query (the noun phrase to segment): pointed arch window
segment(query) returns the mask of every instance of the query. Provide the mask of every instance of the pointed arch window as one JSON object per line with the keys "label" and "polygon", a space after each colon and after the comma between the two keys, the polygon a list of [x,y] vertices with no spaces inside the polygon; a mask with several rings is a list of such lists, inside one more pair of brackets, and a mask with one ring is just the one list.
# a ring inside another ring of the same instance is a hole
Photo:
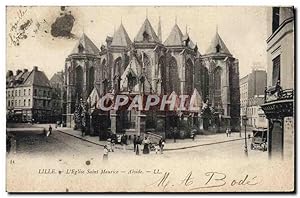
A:
{"label": "pointed arch window", "polygon": [[143,41],[149,42],[149,35],[145,30],[143,33]]}
{"label": "pointed arch window", "polygon": [[219,53],[220,51],[220,46],[221,45],[217,44],[216,49],[216,53]]}
{"label": "pointed arch window", "polygon": [[84,49],[83,45],[80,43],[78,46],[78,51],[79,53],[83,53]]}
{"label": "pointed arch window", "polygon": [[215,95],[220,95],[221,93],[221,73],[222,71],[220,67],[218,67],[215,69],[214,76],[214,83]]}

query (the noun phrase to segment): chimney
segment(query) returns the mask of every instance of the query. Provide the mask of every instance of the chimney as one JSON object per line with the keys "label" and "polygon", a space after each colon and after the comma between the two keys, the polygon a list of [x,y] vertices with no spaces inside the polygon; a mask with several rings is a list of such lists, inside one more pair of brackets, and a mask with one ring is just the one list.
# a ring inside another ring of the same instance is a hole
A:
{"label": "chimney", "polygon": [[19,75],[22,71],[18,69],[16,72],[16,75]]}
{"label": "chimney", "polygon": [[6,76],[9,77],[13,76],[13,71],[12,70],[8,70]]}
{"label": "chimney", "polygon": [[38,71],[38,66],[33,66],[33,71]]}

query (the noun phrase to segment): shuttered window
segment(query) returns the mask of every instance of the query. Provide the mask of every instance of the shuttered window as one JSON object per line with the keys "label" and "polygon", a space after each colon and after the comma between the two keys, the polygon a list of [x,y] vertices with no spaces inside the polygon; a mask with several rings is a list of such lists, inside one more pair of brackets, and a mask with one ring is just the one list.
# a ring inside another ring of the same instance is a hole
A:
{"label": "shuttered window", "polygon": [[277,56],[277,57],[273,59],[273,65],[272,80],[272,84],[273,86],[276,85],[277,81],[280,81],[280,55]]}

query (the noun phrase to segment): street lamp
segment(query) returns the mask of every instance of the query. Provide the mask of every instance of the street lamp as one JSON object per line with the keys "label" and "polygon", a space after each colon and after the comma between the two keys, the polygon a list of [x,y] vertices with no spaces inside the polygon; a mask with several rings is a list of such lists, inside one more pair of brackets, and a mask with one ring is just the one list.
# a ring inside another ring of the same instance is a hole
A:
{"label": "street lamp", "polygon": [[242,120],[243,118],[243,123],[245,127],[245,150],[244,150],[247,157],[248,157],[247,141],[246,129],[247,121],[248,119],[246,115],[243,115]]}

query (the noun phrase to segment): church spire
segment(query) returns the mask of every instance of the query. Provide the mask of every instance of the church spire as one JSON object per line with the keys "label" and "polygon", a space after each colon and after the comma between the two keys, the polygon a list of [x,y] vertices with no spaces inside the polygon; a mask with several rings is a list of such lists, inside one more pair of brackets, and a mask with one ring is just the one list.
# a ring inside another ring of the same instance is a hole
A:
{"label": "church spire", "polygon": [[158,29],[158,37],[160,41],[161,42],[162,42],[162,38],[161,27],[161,18],[159,15]]}

